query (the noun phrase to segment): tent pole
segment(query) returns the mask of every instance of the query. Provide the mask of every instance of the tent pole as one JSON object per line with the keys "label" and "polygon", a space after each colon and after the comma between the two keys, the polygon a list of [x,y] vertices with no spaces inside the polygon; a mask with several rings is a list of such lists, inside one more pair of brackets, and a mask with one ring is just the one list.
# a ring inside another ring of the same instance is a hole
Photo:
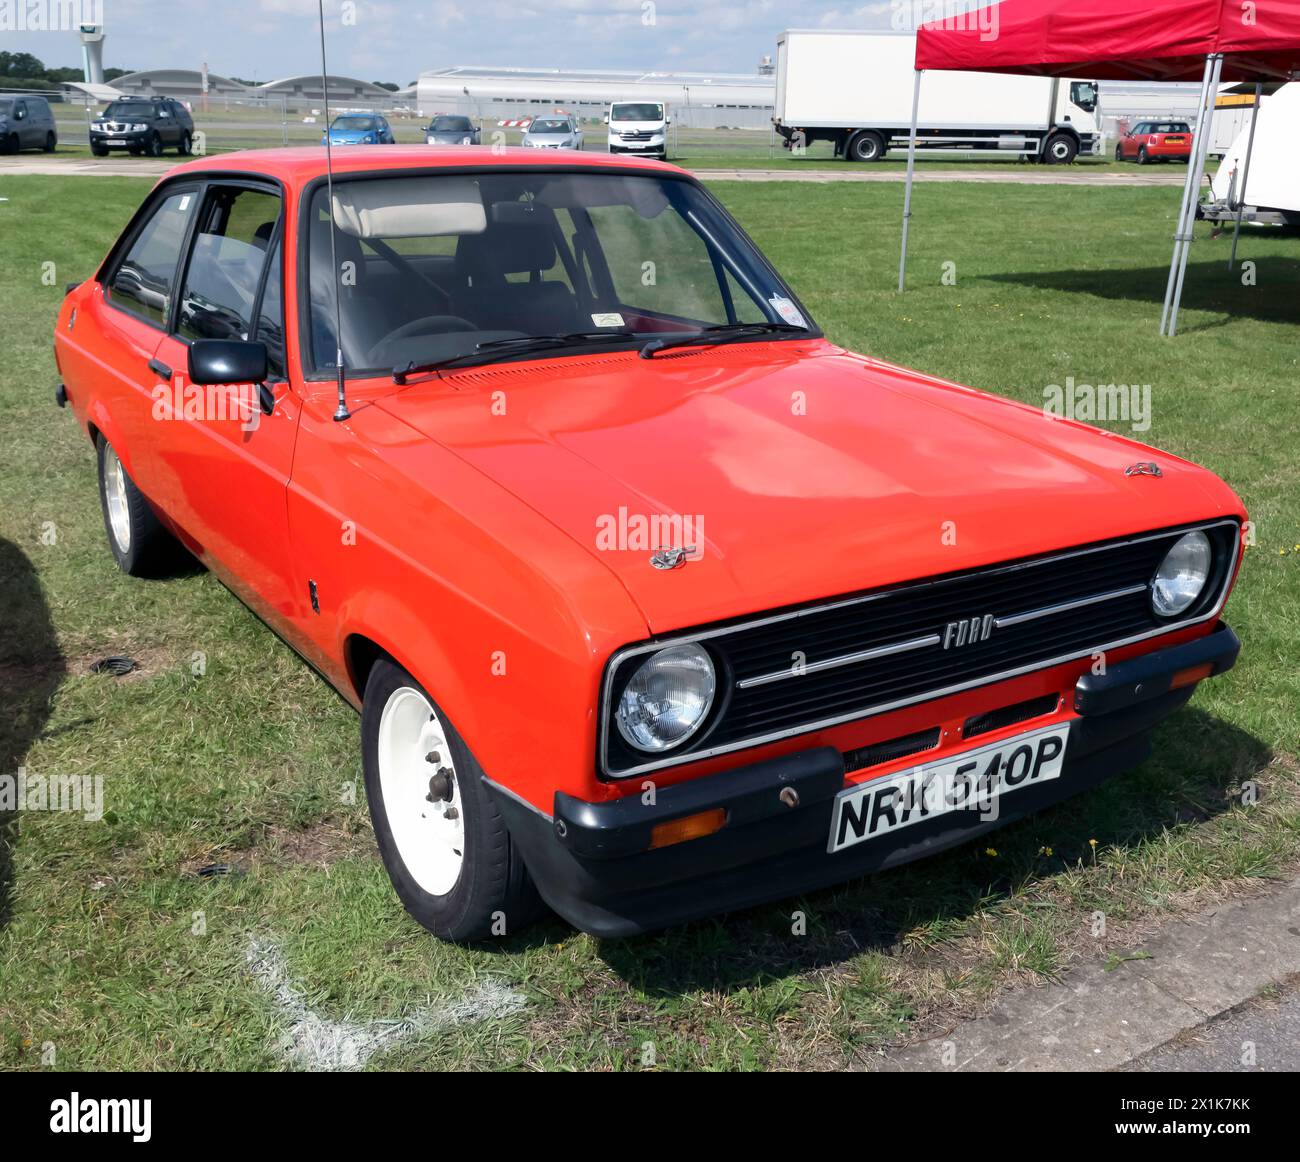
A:
{"label": "tent pole", "polygon": [[916,140],[922,70],[916,69],[914,73],[914,89],[912,107],[911,127],[908,144],[908,154],[902,228],[902,242],[900,260],[898,288],[900,292],[904,291],[910,216],[911,218],[911,200],[913,184]]}
{"label": "tent pole", "polygon": [[1234,268],[1245,203],[1245,194],[1259,109],[1262,98],[1262,82],[1257,82],[1255,89],[1255,102],[1252,112],[1251,125],[1242,176],[1241,188],[1238,197],[1238,202],[1231,253],[1228,265],[1229,272]]}
{"label": "tent pole", "polygon": [[1192,191],[1193,197],[1189,204],[1184,233],[1185,237],[1169,318],[1167,335],[1172,338],[1176,333],[1177,319],[1193,234],[1196,207],[1198,200],[1200,181],[1208,156],[1210,128],[1223,60],[1223,54],[1215,54],[1214,63],[1207,94],[1207,108],[1202,111],[1204,116],[1204,127],[1199,141],[1194,148],[1195,180]]}
{"label": "tent pole", "polygon": [[[1165,335],[1180,259],[1184,248],[1185,224],[1188,207],[1199,185],[1194,158],[1189,158],[1187,175],[1174,240],[1174,246],[1160,326],[1160,334]],[[1204,136],[1206,94],[1209,89],[1214,60],[1213,55],[1207,56],[1204,69],[1194,140],[1194,154]]]}

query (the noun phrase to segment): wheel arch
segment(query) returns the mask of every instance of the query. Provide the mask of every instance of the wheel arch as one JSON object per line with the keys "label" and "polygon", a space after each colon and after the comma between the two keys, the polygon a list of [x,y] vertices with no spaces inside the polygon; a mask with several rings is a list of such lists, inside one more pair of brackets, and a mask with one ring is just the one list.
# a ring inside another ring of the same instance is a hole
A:
{"label": "wheel arch", "polygon": [[349,689],[344,692],[359,708],[362,704],[367,682],[374,667],[381,660],[390,662],[410,674],[448,717],[473,750],[472,740],[478,737],[480,707],[476,706],[470,690],[459,677],[459,671],[445,652],[428,625],[389,608],[387,624],[404,626],[406,631],[401,635],[402,645],[391,635],[374,629],[371,622],[350,626],[342,636],[341,652]]}
{"label": "wheel arch", "polygon": [[127,472],[133,479],[137,479],[132,457],[132,449],[123,437],[120,429],[100,399],[91,400],[87,410],[85,426],[89,439],[96,445],[100,436],[111,445]]}

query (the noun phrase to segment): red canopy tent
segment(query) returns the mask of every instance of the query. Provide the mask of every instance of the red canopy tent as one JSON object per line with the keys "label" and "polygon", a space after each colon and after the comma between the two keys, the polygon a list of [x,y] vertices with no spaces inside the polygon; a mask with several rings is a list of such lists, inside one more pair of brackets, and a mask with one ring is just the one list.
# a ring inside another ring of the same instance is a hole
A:
{"label": "red canopy tent", "polygon": [[915,153],[916,121],[922,73],[929,70],[981,71],[1109,80],[1201,81],[1198,122],[1178,226],[1161,331],[1174,334],[1201,173],[1205,163],[1214,98],[1220,81],[1288,81],[1300,78],[1300,0],[1009,0],[995,6],[995,21],[959,13],[921,27],[917,36],[912,130],[909,146],[899,287],[903,290]]}

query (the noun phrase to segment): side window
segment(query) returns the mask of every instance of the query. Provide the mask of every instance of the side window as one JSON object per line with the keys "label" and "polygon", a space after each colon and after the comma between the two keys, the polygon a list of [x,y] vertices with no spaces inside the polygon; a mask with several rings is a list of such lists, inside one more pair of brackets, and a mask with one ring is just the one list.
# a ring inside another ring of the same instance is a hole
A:
{"label": "side window", "polygon": [[280,242],[278,237],[269,255],[267,273],[253,337],[262,341],[268,349],[268,379],[274,381],[287,379],[285,356],[282,296],[282,267]]}
{"label": "side window", "polygon": [[184,339],[222,338],[247,339],[252,330],[255,301],[272,236],[280,211],[280,200],[277,194],[251,188],[216,188],[209,191],[202,210],[180,298],[177,332]]}
{"label": "side window", "polygon": [[159,204],[109,278],[106,293],[109,301],[157,325],[163,325],[167,319],[181,248],[197,196],[193,190],[171,194]]}

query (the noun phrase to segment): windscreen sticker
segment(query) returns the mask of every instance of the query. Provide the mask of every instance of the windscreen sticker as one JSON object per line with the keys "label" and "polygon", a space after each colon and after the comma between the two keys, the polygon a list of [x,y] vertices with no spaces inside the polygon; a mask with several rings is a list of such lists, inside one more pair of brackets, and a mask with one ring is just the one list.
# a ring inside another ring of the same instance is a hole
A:
{"label": "windscreen sticker", "polygon": [[593,313],[591,317],[593,324],[598,327],[621,327],[625,326],[623,317],[620,313],[610,312],[608,313]]}
{"label": "windscreen sticker", "polygon": [[807,325],[801,313],[792,301],[784,296],[774,295],[769,300],[770,305],[776,310],[782,320],[792,325],[802,327]]}

